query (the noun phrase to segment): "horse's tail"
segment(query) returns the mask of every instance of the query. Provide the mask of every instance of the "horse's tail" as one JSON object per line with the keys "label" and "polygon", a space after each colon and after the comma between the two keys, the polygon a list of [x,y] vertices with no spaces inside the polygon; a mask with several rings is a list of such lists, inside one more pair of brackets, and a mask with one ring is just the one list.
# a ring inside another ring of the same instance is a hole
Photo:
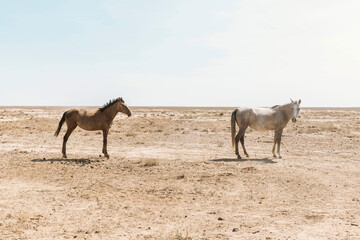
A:
{"label": "horse's tail", "polygon": [[64,113],[58,125],[58,127],[54,135],[54,136],[58,136],[60,132],[61,128],[65,121],[65,116],[67,112],[64,112]]}
{"label": "horse's tail", "polygon": [[236,128],[235,124],[236,120],[236,115],[238,111],[238,109],[236,109],[232,112],[231,119],[231,129],[232,145],[233,149],[235,145],[235,138]]}

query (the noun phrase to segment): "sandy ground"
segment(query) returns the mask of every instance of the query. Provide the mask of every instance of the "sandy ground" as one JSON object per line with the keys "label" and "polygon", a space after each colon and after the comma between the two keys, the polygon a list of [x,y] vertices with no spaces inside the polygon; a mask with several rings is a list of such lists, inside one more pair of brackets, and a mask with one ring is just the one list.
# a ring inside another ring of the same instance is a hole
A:
{"label": "sandy ground", "polygon": [[109,159],[101,157],[102,139],[101,131],[88,132],[77,128],[70,137],[67,147],[68,159],[61,159],[62,137],[67,129],[65,124],[58,138],[53,136],[65,107],[0,107],[0,239],[218,239],[360,239],[360,109],[302,109],[297,124],[290,123],[284,130],[282,149],[283,159],[272,158],[271,152],[273,133],[247,130],[245,141],[250,158],[237,161],[231,146],[230,123],[231,108],[132,108],[133,117],[118,114],[110,131],[108,142]]}

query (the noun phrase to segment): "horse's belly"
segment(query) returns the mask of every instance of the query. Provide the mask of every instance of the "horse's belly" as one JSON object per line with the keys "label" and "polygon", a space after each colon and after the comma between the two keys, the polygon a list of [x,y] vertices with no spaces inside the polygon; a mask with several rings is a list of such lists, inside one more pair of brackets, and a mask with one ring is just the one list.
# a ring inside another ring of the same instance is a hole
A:
{"label": "horse's belly", "polygon": [[253,124],[249,126],[251,127],[251,128],[255,130],[260,131],[273,130],[271,129],[270,129],[267,127],[263,125],[255,124],[256,125]]}
{"label": "horse's belly", "polygon": [[79,125],[80,128],[84,130],[90,131],[101,130],[101,128],[99,127],[89,126],[85,125],[81,124],[83,125]]}
{"label": "horse's belly", "polygon": [[258,131],[264,131],[271,130],[275,130],[275,126],[269,122],[265,121],[255,121],[251,123],[250,122],[249,126],[254,129]]}
{"label": "horse's belly", "polygon": [[78,122],[78,126],[83,129],[86,130],[91,131],[98,130],[102,130],[102,129],[101,125],[90,119],[86,120],[83,120]]}

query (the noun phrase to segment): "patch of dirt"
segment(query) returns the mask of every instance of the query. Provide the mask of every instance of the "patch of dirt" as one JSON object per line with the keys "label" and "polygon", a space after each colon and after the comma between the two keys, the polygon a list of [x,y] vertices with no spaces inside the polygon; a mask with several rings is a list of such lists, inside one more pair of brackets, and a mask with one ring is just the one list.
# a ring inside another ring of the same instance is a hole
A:
{"label": "patch of dirt", "polygon": [[284,130],[281,148],[283,159],[272,158],[272,148],[273,132],[259,132],[249,129],[244,141],[251,158],[237,159],[231,146],[230,125],[231,108],[131,108],[133,115],[129,118],[120,114],[114,120],[108,139],[109,159],[102,157],[102,133],[98,131],[90,132],[77,128],[70,137],[67,146],[68,159],[61,159],[62,138],[66,130],[65,124],[57,139],[53,136],[63,112],[69,108],[55,107],[0,107],[0,238],[7,239],[360,239],[360,233],[360,183],[360,111],[356,109],[302,109],[296,125],[290,122]]}

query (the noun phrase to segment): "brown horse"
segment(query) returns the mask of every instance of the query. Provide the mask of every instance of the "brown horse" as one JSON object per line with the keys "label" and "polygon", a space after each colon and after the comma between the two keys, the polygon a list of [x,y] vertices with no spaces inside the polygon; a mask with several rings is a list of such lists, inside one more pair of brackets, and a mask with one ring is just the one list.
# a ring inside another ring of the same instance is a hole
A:
{"label": "brown horse", "polygon": [[[275,151],[275,147],[277,143],[277,149],[278,157],[282,158],[280,151],[280,146],[283,129],[284,129],[289,121],[296,122],[296,119],[300,110],[299,106],[302,100],[296,101],[291,100],[291,103],[286,104],[282,105],[277,105],[270,108],[253,108],[245,107],[239,108],[234,110],[231,117],[231,124],[232,142],[233,148],[235,144],[235,153],[238,159],[241,159],[238,148],[238,142],[240,141],[246,157],[250,157],[249,156],[245,148],[244,141],[245,132],[248,126],[256,130],[275,130],[274,142],[272,152],[274,157],[276,157]],[[235,138],[236,129],[235,122],[239,127],[239,131]]]}
{"label": "brown horse", "polygon": [[66,143],[70,135],[77,126],[85,130],[102,130],[103,134],[103,148],[102,152],[106,158],[109,158],[109,154],[107,152],[107,136],[113,120],[119,111],[126,114],[130,117],[131,113],[129,109],[126,105],[122,98],[118,98],[110,101],[96,111],[92,111],[81,109],[71,109],[65,112],[62,117],[60,121],[57,129],[54,136],[58,136],[59,133],[64,122],[66,121],[67,127],[67,131],[63,139],[62,153],[64,158],[67,158],[66,151]]}

